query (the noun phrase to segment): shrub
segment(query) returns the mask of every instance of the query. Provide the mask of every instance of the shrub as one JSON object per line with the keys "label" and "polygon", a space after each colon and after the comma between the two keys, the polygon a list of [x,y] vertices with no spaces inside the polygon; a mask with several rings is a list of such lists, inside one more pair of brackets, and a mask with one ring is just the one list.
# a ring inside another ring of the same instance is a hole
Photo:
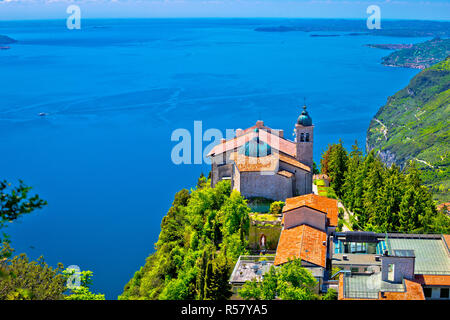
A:
{"label": "shrub", "polygon": [[271,203],[269,211],[270,215],[271,214],[277,215],[282,213],[282,210],[285,204],[283,201],[276,201],[272,203]]}

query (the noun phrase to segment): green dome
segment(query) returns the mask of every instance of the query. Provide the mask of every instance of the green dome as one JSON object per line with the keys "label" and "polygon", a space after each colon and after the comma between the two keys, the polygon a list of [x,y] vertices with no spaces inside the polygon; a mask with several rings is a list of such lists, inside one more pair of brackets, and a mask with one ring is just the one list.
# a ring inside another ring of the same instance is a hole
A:
{"label": "green dome", "polygon": [[306,110],[306,106],[303,106],[303,110],[301,114],[298,118],[297,123],[298,124],[305,126],[311,126],[312,124],[312,118],[311,118]]}
{"label": "green dome", "polygon": [[[271,154],[271,146],[266,143],[260,140],[259,137],[254,137],[254,138],[247,142],[242,146],[239,149],[239,153],[249,157],[263,157]],[[255,132],[257,132],[256,129]]]}

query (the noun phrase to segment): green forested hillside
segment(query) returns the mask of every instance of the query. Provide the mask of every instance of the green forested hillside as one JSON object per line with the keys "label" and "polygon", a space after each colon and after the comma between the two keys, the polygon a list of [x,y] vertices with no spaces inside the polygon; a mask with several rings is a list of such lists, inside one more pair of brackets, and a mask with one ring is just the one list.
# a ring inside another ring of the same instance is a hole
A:
{"label": "green forested hillside", "polygon": [[434,198],[440,202],[450,202],[449,192],[450,184],[449,158],[450,148],[449,118],[450,112],[450,56],[445,60],[421,72],[411,80],[408,86],[398,92],[393,96],[388,98],[387,104],[380,109],[372,120],[367,133],[366,147],[368,151],[374,149],[385,163],[389,165],[395,163],[402,167],[410,161],[414,161],[421,171],[421,175],[426,185],[430,187],[434,194]]}
{"label": "green forested hillside", "polygon": [[119,299],[160,299],[165,300],[188,299],[213,300],[226,299],[231,296],[230,286],[228,280],[234,265],[240,255],[246,253],[249,224],[249,208],[239,192],[231,190],[230,181],[221,181],[212,189],[206,178],[201,177],[196,189],[190,192],[184,189],[177,193],[171,208],[163,219],[159,239],[155,246],[156,251],[148,257],[144,266],[134,274]]}
{"label": "green forested hillside", "polygon": [[398,50],[383,58],[382,64],[390,66],[405,67],[423,69],[427,68],[445,59],[450,53],[450,39],[444,39],[436,38],[425,42],[412,45],[409,47]]}

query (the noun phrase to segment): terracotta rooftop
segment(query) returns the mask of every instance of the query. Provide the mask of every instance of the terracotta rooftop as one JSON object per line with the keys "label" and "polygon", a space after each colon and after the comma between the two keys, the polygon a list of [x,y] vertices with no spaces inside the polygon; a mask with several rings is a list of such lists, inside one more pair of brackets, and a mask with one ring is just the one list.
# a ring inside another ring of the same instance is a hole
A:
{"label": "terracotta rooftop", "polygon": [[[299,258],[302,260],[322,267],[326,267],[326,242],[327,238],[325,232],[318,230],[307,225],[302,225],[289,229],[283,229],[281,233],[276,253],[274,265],[279,265],[287,262],[291,259]],[[325,246],[323,243],[325,240]]]}
{"label": "terracotta rooftop", "polygon": [[423,285],[427,285],[434,286],[434,285],[439,286],[450,286],[450,275],[415,275],[415,281]]}
{"label": "terracotta rooftop", "polygon": [[[420,283],[413,281],[405,279],[404,282],[405,286],[405,290],[401,292],[393,292],[385,291],[383,295],[379,291],[377,300],[425,300],[424,292]],[[369,299],[371,298],[345,298],[344,295],[345,288],[344,287],[344,274],[341,273],[339,277],[339,285],[338,300],[374,300],[375,298]]]}
{"label": "terracotta rooftop", "polygon": [[444,239],[448,249],[450,250],[450,235],[442,235]]}
{"label": "terracotta rooftop", "polygon": [[286,199],[286,203],[282,210],[284,214],[289,211],[305,206],[317,210],[326,214],[329,226],[337,226],[338,222],[338,202],[337,200],[313,194],[303,195]]}
{"label": "terracotta rooftop", "polygon": [[425,298],[423,290],[421,284],[410,280],[405,279],[404,281],[406,290],[404,291],[406,292],[385,292],[383,297],[380,292],[380,294],[379,295],[379,300],[425,300]]}
{"label": "terracotta rooftop", "polygon": [[297,156],[296,155],[296,144],[292,141],[287,140],[279,136],[267,131],[263,128],[256,132],[250,129],[257,127],[253,125],[253,127],[246,129],[246,133],[234,138],[228,140],[215,146],[208,154],[208,156],[216,155],[225,152],[233,150],[243,145],[250,140],[255,137],[259,135],[260,140],[268,144],[273,148],[293,157]]}
{"label": "terracotta rooftop", "polygon": [[448,211],[450,208],[450,202],[446,202],[448,203],[442,203],[438,205],[437,206],[437,210],[439,211],[445,207]]}

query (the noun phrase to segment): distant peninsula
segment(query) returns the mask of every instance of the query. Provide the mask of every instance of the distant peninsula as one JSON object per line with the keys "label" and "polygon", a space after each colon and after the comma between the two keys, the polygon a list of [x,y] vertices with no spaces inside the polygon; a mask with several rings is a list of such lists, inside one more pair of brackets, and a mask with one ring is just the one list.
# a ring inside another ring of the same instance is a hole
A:
{"label": "distant peninsula", "polygon": [[0,44],[8,44],[15,43],[18,41],[16,40],[4,35],[0,35]]}
{"label": "distant peninsula", "polygon": [[387,66],[400,67],[404,67],[420,69],[425,69],[443,60],[450,55],[450,39],[445,39],[436,38],[422,43],[414,44],[368,44],[369,47],[384,49],[397,50],[382,59],[382,64]]}
{"label": "distant peninsula", "polygon": [[348,36],[374,35],[379,36],[402,37],[450,37],[450,22],[444,21],[407,20],[397,20],[383,21],[381,29],[367,29],[366,20],[328,19],[298,19],[284,25],[279,25],[259,27],[253,29],[258,32],[346,32]]}
{"label": "distant peninsula", "polygon": [[413,44],[368,44],[365,46],[369,47],[381,49],[390,50],[396,50],[405,49],[413,47]]}

